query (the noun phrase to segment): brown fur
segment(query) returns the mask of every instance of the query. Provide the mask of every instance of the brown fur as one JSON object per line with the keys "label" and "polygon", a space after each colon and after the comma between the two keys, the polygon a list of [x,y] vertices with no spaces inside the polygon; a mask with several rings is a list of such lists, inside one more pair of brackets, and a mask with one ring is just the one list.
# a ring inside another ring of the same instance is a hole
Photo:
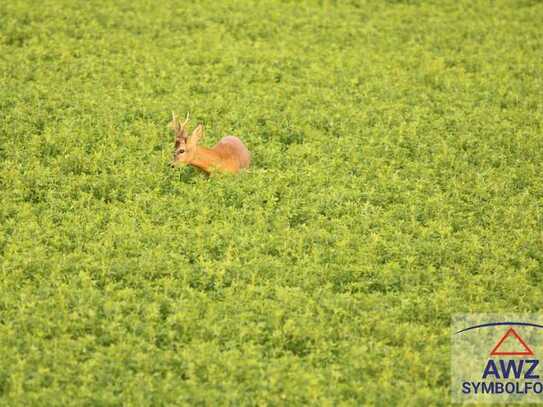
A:
{"label": "brown fur", "polygon": [[238,173],[241,169],[245,169],[250,166],[251,158],[250,152],[240,139],[234,136],[224,136],[213,148],[207,148],[199,145],[199,141],[204,137],[204,127],[200,124],[197,126],[189,137],[185,127],[188,121],[188,117],[182,125],[173,113],[173,118],[170,126],[176,135],[174,158],[172,166],[187,165],[191,165],[209,174],[215,171],[223,172]]}

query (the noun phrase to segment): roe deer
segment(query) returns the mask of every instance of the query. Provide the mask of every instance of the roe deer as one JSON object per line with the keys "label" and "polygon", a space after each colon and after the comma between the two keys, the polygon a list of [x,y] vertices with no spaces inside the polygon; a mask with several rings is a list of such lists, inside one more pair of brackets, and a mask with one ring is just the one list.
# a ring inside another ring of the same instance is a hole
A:
{"label": "roe deer", "polygon": [[169,126],[175,134],[175,150],[172,165],[174,168],[183,164],[187,165],[191,165],[209,174],[215,171],[235,173],[250,166],[251,154],[239,138],[232,136],[225,136],[212,148],[203,147],[198,144],[204,135],[204,129],[202,124],[198,124],[189,137],[186,127],[189,119],[188,113],[185,122],[181,123],[172,111],[172,121]]}

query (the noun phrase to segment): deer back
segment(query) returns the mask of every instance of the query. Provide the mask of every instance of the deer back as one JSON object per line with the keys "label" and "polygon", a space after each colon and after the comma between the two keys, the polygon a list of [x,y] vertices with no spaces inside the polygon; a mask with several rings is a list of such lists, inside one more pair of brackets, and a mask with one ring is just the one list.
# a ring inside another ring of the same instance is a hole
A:
{"label": "deer back", "polygon": [[215,151],[220,154],[222,159],[226,161],[232,161],[237,163],[240,169],[248,168],[250,164],[251,160],[251,155],[249,151],[240,139],[234,136],[225,136],[220,140],[214,148]]}

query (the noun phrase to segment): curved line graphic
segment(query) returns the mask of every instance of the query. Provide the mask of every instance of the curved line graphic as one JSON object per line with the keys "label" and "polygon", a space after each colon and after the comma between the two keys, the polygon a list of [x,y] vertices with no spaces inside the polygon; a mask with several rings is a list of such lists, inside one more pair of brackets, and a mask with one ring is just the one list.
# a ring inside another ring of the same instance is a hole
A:
{"label": "curved line graphic", "polygon": [[477,325],[466,328],[456,332],[455,334],[463,333],[464,332],[475,329],[494,326],[501,326],[505,325],[509,326],[513,325],[518,326],[529,326],[543,329],[543,325],[535,324],[536,323],[520,322],[509,321],[507,322],[493,322],[482,324]]}

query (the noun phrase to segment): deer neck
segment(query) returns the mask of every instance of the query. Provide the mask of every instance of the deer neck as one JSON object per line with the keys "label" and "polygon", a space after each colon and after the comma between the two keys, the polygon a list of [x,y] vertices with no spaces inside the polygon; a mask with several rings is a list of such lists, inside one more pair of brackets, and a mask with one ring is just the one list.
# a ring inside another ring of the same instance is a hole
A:
{"label": "deer neck", "polygon": [[189,164],[207,173],[212,172],[214,168],[218,167],[221,161],[221,159],[217,153],[211,149],[204,147],[196,146],[193,156],[190,161]]}

